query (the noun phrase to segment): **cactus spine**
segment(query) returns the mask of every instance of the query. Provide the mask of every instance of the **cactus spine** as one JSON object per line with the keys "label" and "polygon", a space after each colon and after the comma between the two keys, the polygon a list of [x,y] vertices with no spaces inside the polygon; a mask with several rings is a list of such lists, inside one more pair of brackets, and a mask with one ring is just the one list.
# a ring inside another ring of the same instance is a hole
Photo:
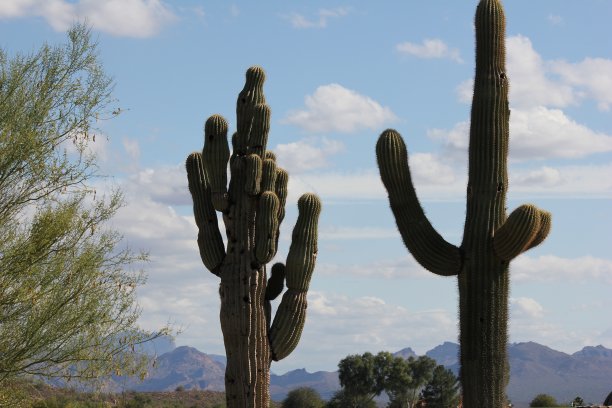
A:
{"label": "cactus spine", "polygon": [[[317,226],[321,205],[317,195],[305,193],[298,201],[299,214],[286,264],[278,263],[273,266],[271,277],[267,280],[266,265],[276,254],[280,224],[284,216],[288,177],[287,173],[276,165],[274,153],[266,151],[270,119],[270,110],[263,95],[264,71],[258,67],[250,67],[246,74],[246,83],[237,100],[237,131],[232,137],[233,152],[230,158],[227,136],[227,122],[220,115],[213,115],[206,121],[203,151],[190,154],[186,162],[189,189],[192,196],[195,220],[199,230],[198,244],[202,260],[206,268],[221,278],[220,290],[221,310],[220,317],[227,357],[225,380],[227,407],[267,408],[269,404],[269,381],[271,361],[283,359],[295,349],[304,327],[306,310],[306,295],[315,264],[317,252]],[[272,323],[270,301],[282,293],[285,279],[287,288]],[[217,220],[217,211],[222,213],[227,235],[227,251],[224,246]],[[229,159],[231,178],[227,187],[227,165]]]}
{"label": "cactus spine", "polygon": [[551,215],[530,204],[521,206],[506,217],[507,161],[509,135],[508,79],[505,72],[505,17],[500,0],[480,0],[475,16],[476,36],[476,69],[471,117],[469,152],[469,177],[467,191],[467,207],[463,241],[460,248],[448,243],[436,232],[424,214],[413,187],[408,166],[406,148],[400,134],[393,130],[387,130],[381,134],[376,147],[377,159],[382,180],[388,192],[390,204],[405,245],[422,266],[434,273],[446,276],[458,275],[459,289],[461,364],[461,377],[464,407],[473,408],[505,407],[505,390],[509,372],[506,351],[507,339],[509,262],[521,253],[541,243],[549,233]]}

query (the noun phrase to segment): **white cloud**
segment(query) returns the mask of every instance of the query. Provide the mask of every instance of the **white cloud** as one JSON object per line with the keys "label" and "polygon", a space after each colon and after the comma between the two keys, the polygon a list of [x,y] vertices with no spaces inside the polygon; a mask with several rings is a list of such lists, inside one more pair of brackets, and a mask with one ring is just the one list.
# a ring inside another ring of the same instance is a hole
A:
{"label": "white cloud", "polygon": [[303,15],[298,13],[291,13],[286,15],[282,15],[283,18],[289,21],[294,28],[302,29],[311,28],[323,28],[327,27],[329,19],[346,16],[350,12],[350,8],[344,7],[339,7],[332,9],[321,9],[318,11],[317,18],[313,19],[309,19]]}
{"label": "white cloud", "polygon": [[523,297],[517,298],[510,298],[511,313],[513,318],[517,317],[520,318],[540,318],[544,316],[544,308],[535,300],[531,298]]}
{"label": "white cloud", "polygon": [[371,296],[353,297],[333,293],[309,291],[308,296],[309,307],[306,323],[302,337],[296,351],[287,362],[283,361],[273,364],[273,369],[280,371],[284,369],[305,366],[323,367],[328,370],[334,370],[339,360],[350,354],[359,354],[369,351],[375,353],[379,351],[396,351],[408,346],[423,353],[435,345],[447,340],[457,339],[457,328],[456,313],[441,309],[427,310],[410,310],[387,302],[380,298]]}
{"label": "white cloud", "polygon": [[137,37],[141,38],[153,36],[165,25],[177,19],[173,12],[160,0],[80,0],[75,2],[66,0],[6,0],[0,3],[0,18],[14,18],[32,16],[38,16],[44,18],[55,30],[65,31],[76,21],[81,21],[85,20],[96,29],[118,36]]}
{"label": "white cloud", "polygon": [[[595,153],[604,153],[612,151],[612,136],[596,132],[566,116],[563,111],[540,106],[529,109],[513,109],[510,118],[510,160],[517,161],[540,159],[564,158],[568,159],[582,158]],[[464,121],[456,124],[451,130],[433,129],[428,132],[428,136],[433,139],[441,141],[447,153],[454,157],[466,157],[469,140],[469,121]]]}
{"label": "white cloud", "polygon": [[580,63],[571,63],[564,61],[552,61],[548,64],[548,68],[553,72],[559,75],[567,83],[580,89],[585,95],[597,101],[599,110],[608,111],[612,103],[612,60],[600,58],[587,58]]}
{"label": "white cloud", "polygon": [[383,107],[379,103],[368,97],[346,88],[338,84],[329,84],[317,88],[313,94],[305,96],[305,109],[290,112],[283,122],[293,124],[311,132],[334,132],[351,133],[365,128],[370,129],[380,129],[385,124],[396,120],[395,114],[387,107]]}
{"label": "white cloud", "polygon": [[123,138],[122,143],[125,151],[132,160],[138,160],[140,156],[140,149],[139,145],[138,140],[127,138]]}
{"label": "white cloud", "polygon": [[554,255],[544,255],[536,258],[526,255],[522,255],[513,261],[511,268],[512,279],[516,282],[524,283],[529,282],[551,282],[555,281],[572,282],[599,282],[603,284],[608,284],[612,283],[612,260],[586,256],[575,258],[564,258]]}
{"label": "white cloud", "polygon": [[[562,60],[545,61],[535,50],[530,39],[522,35],[507,37],[507,66],[510,83],[510,91],[509,100],[513,108],[528,109],[541,106],[562,108],[572,105],[576,105],[586,98],[590,98],[596,101],[600,110],[607,112],[612,104],[612,60],[603,58],[587,58],[580,62],[569,62]],[[457,88],[458,97],[461,102],[469,103],[472,97],[473,79],[462,82]],[[557,22],[556,15],[548,18]]]}
{"label": "white cloud", "polygon": [[599,165],[563,166],[554,167],[544,166],[534,169],[510,169],[509,173],[510,183],[510,195],[514,198],[525,196],[532,197],[538,196],[543,197],[557,197],[561,196],[575,198],[612,198],[612,163]]}
{"label": "white cloud", "polygon": [[459,50],[454,48],[449,48],[441,39],[425,39],[422,44],[418,44],[410,42],[404,42],[396,45],[396,50],[403,54],[415,56],[415,57],[428,59],[435,58],[447,58],[460,63],[464,63],[459,54]]}
{"label": "white cloud", "polygon": [[535,50],[529,38],[519,35],[507,38],[506,46],[507,52],[507,66],[510,83],[510,93],[509,98],[512,106],[521,108],[538,106],[542,105],[547,106],[564,107],[577,102],[577,96],[570,85],[551,80],[547,76],[546,64]]}
{"label": "white cloud", "polygon": [[312,140],[302,140],[286,144],[278,144],[273,150],[277,155],[277,159],[280,166],[289,172],[289,174],[293,174],[328,166],[328,157],[343,150],[344,146],[341,142],[323,138],[320,142],[321,148],[315,145],[316,141]]}

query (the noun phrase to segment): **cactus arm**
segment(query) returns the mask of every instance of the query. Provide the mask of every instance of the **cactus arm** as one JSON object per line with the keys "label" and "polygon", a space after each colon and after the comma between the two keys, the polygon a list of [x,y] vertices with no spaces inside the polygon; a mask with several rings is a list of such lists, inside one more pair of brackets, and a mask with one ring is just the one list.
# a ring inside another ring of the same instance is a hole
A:
{"label": "cactus arm", "polygon": [[275,193],[266,190],[259,199],[255,233],[255,254],[258,261],[263,264],[270,262],[276,253],[277,234],[279,229],[278,214],[279,200]]}
{"label": "cactus arm", "polygon": [[206,268],[214,274],[220,276],[220,267],[225,256],[225,251],[223,241],[218,226],[218,222],[216,214],[212,204],[212,195],[210,186],[205,173],[201,154],[197,152],[189,155],[186,161],[186,166],[189,190],[192,196],[195,220],[199,230],[197,242],[202,260]]}
{"label": "cactus arm", "polygon": [[307,301],[306,296],[314,268],[317,254],[317,227],[321,206],[319,198],[313,194],[304,194],[298,201],[299,216],[293,232],[291,246],[289,251],[285,268],[287,290],[283,296],[269,333],[272,359],[276,361],[283,359],[295,349],[300,338],[304,325],[306,315]]}
{"label": "cactus arm", "polygon": [[458,275],[462,265],[461,254],[459,248],[445,241],[433,227],[425,215],[416,195],[414,187],[411,180],[406,147],[400,133],[390,129],[382,133],[376,145],[376,156],[382,180],[388,192],[391,208],[394,214],[398,228],[406,246],[415,258],[423,267],[436,274],[444,276]]}
{"label": "cactus arm", "polygon": [[205,123],[205,129],[204,145],[202,153],[204,168],[211,187],[213,207],[218,211],[225,211],[228,207],[227,184],[227,164],[229,157],[229,148],[227,140],[227,135],[228,125],[225,119],[219,115],[212,115]]}
{"label": "cactus arm", "polygon": [[540,219],[540,227],[533,240],[528,246],[525,250],[528,250],[537,246],[543,242],[547,237],[550,232],[552,221],[552,216],[550,212],[542,210],[539,211]]}
{"label": "cactus arm", "polygon": [[550,214],[539,209],[533,205],[527,204],[519,207],[513,211],[505,222],[495,233],[493,242],[496,255],[505,261],[509,261],[528,249],[542,242],[546,237],[550,229]]}
{"label": "cactus arm", "polygon": [[278,218],[279,224],[283,221],[285,214],[285,207],[287,195],[288,173],[283,169],[277,166],[276,173],[276,179],[275,190],[276,194],[279,199],[279,211]]}

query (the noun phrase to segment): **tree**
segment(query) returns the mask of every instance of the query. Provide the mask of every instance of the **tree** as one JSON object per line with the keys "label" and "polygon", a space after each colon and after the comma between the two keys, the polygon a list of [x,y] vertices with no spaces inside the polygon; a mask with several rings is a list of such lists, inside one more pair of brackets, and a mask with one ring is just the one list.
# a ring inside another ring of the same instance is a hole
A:
{"label": "tree", "polygon": [[0,49],[0,237],[0,385],[22,374],[94,379],[105,374],[143,372],[146,357],[132,352],[137,345],[160,334],[140,331],[135,323],[140,313],[135,297],[135,288],[144,281],[144,275],[131,267],[146,257],[120,245],[122,237],[107,224],[123,203],[120,191],[97,195],[92,183],[99,174],[91,147],[95,142],[96,121],[118,114],[110,110],[112,82],[103,71],[87,27],[78,24],[68,31],[69,42],[62,46],[44,46],[34,54],[9,56]]}
{"label": "tree", "polygon": [[374,397],[380,395],[385,389],[390,368],[394,357],[389,352],[380,352],[375,356],[367,352],[362,355],[350,355],[343,359],[339,363],[339,377],[340,383],[344,392],[344,399],[349,400],[353,399],[356,401],[372,401]]}
{"label": "tree", "polygon": [[[580,396],[576,396],[578,397],[575,397],[571,404],[572,407],[577,407],[582,406],[584,405],[584,401]],[[605,403],[604,405],[606,405]]]}
{"label": "tree", "polygon": [[551,214],[530,204],[522,205],[508,215],[506,209],[506,196],[508,189],[509,106],[508,101],[509,84],[505,64],[505,17],[501,0],[480,0],[476,10],[475,23],[476,45],[476,65],[470,126],[467,198],[463,240],[459,246],[449,243],[435,229],[423,211],[411,179],[406,146],[400,134],[392,129],[385,130],[380,136],[376,145],[377,161],[383,183],[388,192],[391,208],[404,243],[414,257],[424,268],[437,275],[457,277],[459,293],[460,352],[463,404],[470,408],[499,408],[504,405],[508,380],[507,341],[510,262],[520,254],[542,243],[548,235],[551,227]]}
{"label": "tree", "polygon": [[318,392],[313,389],[309,387],[300,387],[289,392],[287,396],[284,400],[282,404],[282,408],[323,408],[325,404]]}
{"label": "tree", "polygon": [[337,391],[327,404],[325,408],[376,408],[377,406],[376,402],[372,399],[364,395],[354,395],[348,393],[346,389],[342,389]]}
{"label": "tree", "polygon": [[550,395],[546,394],[538,394],[530,403],[530,407],[556,407],[559,405],[558,404],[555,398]]}
{"label": "tree", "polygon": [[433,371],[432,377],[423,390],[421,396],[425,401],[427,407],[438,408],[455,408],[459,400],[459,382],[454,373],[442,365],[438,365]]}
{"label": "tree", "polygon": [[389,407],[398,408],[413,407],[418,400],[419,391],[431,380],[436,363],[433,359],[427,356],[419,356],[418,358],[412,357],[406,360],[398,357],[394,360],[391,371],[392,373],[386,383],[386,390],[390,397],[390,402]]}

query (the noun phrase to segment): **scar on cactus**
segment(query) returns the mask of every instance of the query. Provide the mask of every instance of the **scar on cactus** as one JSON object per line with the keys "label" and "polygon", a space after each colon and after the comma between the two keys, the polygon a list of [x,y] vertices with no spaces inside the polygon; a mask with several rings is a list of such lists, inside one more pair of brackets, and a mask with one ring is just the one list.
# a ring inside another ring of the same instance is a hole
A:
{"label": "scar on cactus", "polygon": [[471,115],[469,153],[469,177],[467,189],[467,206],[463,240],[459,247],[447,242],[433,227],[425,215],[417,197],[411,178],[406,147],[399,133],[389,128],[381,134],[376,146],[377,160],[382,180],[388,192],[391,209],[406,247],[423,267],[436,274],[446,276],[458,276],[459,286],[461,380],[464,406],[494,408],[504,406],[508,372],[506,349],[507,341],[509,262],[520,254],[544,241],[550,231],[551,215],[531,204],[523,205],[506,216],[506,194],[508,186],[507,163],[509,135],[508,79],[505,66],[505,19],[501,0],[480,0],[475,17],[476,39],[476,67]]}
{"label": "scar on cactus", "polygon": [[[285,215],[288,175],[286,171],[277,166],[275,154],[266,150],[270,123],[270,109],[263,94],[264,72],[259,66],[247,69],[245,85],[237,100],[237,130],[233,135],[231,157],[227,138],[228,124],[220,115],[212,115],[205,123],[203,151],[189,154],[186,164],[189,187],[192,196],[195,220],[199,231],[197,240],[203,265],[221,280],[220,287],[221,309],[220,317],[227,357],[225,381],[227,407],[269,407],[270,364],[289,355],[297,346],[305,323],[307,303],[306,297],[317,257],[317,227],[321,206],[319,198],[313,194],[304,194],[298,201],[299,214],[294,230],[286,263],[276,263],[271,269],[271,277],[267,279],[266,266],[277,254],[280,225]],[[227,244],[226,249],[218,225],[217,212],[221,214],[226,228]],[[282,293],[287,286],[273,321],[270,302]],[[229,185],[227,170],[228,160],[230,172]]]}

